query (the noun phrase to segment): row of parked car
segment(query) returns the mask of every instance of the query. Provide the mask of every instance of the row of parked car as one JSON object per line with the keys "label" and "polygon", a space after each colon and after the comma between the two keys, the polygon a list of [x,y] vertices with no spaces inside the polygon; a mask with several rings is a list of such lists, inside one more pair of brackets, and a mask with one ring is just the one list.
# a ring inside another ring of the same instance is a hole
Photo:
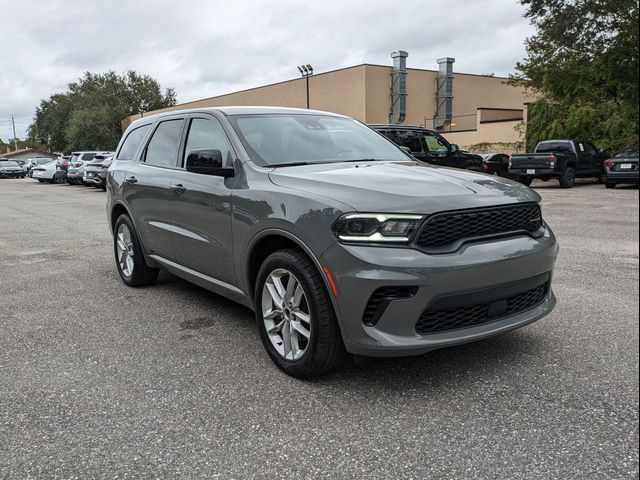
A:
{"label": "row of parked car", "polygon": [[106,175],[113,156],[113,152],[107,151],[79,151],[67,156],[63,156],[56,159],[45,157],[31,158],[26,161],[16,161],[0,158],[0,178],[23,178],[27,176],[31,177],[42,183],[66,183],[78,185],[92,186],[106,190]]}
{"label": "row of parked car", "polygon": [[[578,178],[594,178],[608,188],[614,188],[619,184],[638,184],[639,174],[638,150],[629,150],[612,157],[605,151],[596,147],[592,142],[579,140],[552,140],[539,142],[533,153],[509,155],[505,153],[487,153],[479,155],[461,149],[456,145],[450,143],[438,133],[424,128],[393,125],[371,125],[372,128],[398,145],[417,159],[436,165],[470,170],[516,180],[528,186],[536,179],[547,181],[557,178],[562,188],[571,188]],[[79,151],[53,161],[48,158],[34,158],[24,162],[16,162],[0,158],[0,178],[32,176],[41,182],[79,184],[89,185],[105,189],[105,177],[114,152],[107,151]]]}
{"label": "row of parked car", "polygon": [[638,149],[631,149],[612,157],[605,150],[597,148],[593,142],[581,140],[552,140],[539,142],[532,153],[509,155],[505,153],[488,153],[480,155],[461,150],[457,145],[451,144],[443,137],[436,132],[424,128],[393,125],[371,125],[374,129],[400,146],[417,159],[436,165],[465,169],[494,175],[519,181],[529,187],[535,179],[546,181],[557,179],[563,188],[573,187],[577,178],[594,178],[608,188],[614,188],[619,184],[638,184],[639,175],[638,158]]}

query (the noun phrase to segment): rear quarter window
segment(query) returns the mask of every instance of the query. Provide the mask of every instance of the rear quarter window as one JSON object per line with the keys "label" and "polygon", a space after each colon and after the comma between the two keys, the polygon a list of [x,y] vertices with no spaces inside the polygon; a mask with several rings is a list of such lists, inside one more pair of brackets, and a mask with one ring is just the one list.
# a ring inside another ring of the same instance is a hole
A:
{"label": "rear quarter window", "polygon": [[136,128],[130,131],[127,135],[121,147],[116,156],[116,159],[121,160],[132,160],[148,131],[151,124],[147,124]]}

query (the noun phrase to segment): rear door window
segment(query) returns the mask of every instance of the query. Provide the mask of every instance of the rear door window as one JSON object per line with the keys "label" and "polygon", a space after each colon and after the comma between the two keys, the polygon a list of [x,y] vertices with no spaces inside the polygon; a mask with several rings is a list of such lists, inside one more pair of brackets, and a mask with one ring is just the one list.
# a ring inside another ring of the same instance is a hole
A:
{"label": "rear door window", "polygon": [[95,154],[96,153],[84,153],[81,159],[84,161],[92,160],[94,158]]}
{"label": "rear door window", "polygon": [[145,162],[150,165],[173,168],[176,167],[179,147],[184,119],[176,119],[163,121],[159,123],[150,140],[146,149]]}
{"label": "rear door window", "polygon": [[150,127],[150,123],[136,128],[130,131],[124,141],[116,157],[119,160],[132,160],[139,148]]}

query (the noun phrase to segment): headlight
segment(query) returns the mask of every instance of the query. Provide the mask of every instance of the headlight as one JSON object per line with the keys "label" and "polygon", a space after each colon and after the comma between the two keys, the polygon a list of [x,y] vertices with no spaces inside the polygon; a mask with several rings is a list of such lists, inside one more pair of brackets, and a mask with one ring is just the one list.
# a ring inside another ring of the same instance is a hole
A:
{"label": "headlight", "polygon": [[362,213],[350,213],[342,216],[332,225],[332,233],[341,241],[348,242],[391,243],[408,243],[417,229],[423,217],[422,215],[402,214]]}

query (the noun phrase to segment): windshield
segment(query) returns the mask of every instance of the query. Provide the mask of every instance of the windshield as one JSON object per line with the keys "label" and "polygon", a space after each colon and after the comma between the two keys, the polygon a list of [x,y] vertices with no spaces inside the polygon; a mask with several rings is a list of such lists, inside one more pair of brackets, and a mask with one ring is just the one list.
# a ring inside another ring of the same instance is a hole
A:
{"label": "windshield", "polygon": [[0,161],[0,167],[19,167],[18,163],[14,161]]}
{"label": "windshield", "polygon": [[407,158],[399,148],[371,129],[350,118],[308,114],[276,114],[272,115],[248,115],[228,117],[251,158],[256,164],[264,166],[276,166],[294,163],[323,163],[365,160],[406,160]]}

